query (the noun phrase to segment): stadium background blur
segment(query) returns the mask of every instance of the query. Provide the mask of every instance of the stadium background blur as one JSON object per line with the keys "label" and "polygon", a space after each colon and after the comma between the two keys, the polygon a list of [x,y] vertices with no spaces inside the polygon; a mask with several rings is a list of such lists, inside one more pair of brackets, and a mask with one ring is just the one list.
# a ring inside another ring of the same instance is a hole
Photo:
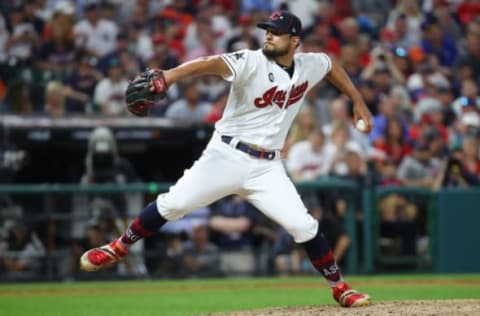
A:
{"label": "stadium background blur", "polygon": [[[313,1],[247,0],[148,1],[28,0],[0,2],[0,183],[7,185],[54,183],[83,185],[174,182],[199,154],[224,108],[229,85],[217,77],[192,78],[170,87],[167,98],[155,106],[149,118],[134,118],[125,111],[124,92],[129,80],[147,67],[167,69],[201,56],[262,47],[264,31],[254,26],[275,9],[290,10],[302,19],[304,31],[299,51],[326,52],[343,66],[361,92],[374,117],[375,128],[368,136],[360,133],[351,126],[351,103],[326,81],[311,90],[289,134],[283,153],[287,169],[294,181],[347,179],[360,191],[373,188],[395,188],[374,202],[378,250],[382,255],[410,259],[376,263],[376,271],[431,271],[430,201],[414,192],[435,192],[446,188],[471,189],[480,184],[480,100],[477,88],[480,81],[480,2],[465,0],[350,0]],[[9,194],[7,190],[0,194],[0,281],[49,279],[209,277],[239,275],[300,275],[313,273],[302,252],[283,231],[239,197],[228,197],[164,227],[160,233],[139,245],[125,263],[91,276],[78,271],[78,257],[85,249],[102,244],[120,233],[129,219],[156,195],[152,192],[68,193]],[[324,190],[301,192],[302,198],[323,229],[342,265],[348,264],[346,255],[354,239],[362,250],[361,234],[365,223],[363,194],[348,196],[334,187]],[[353,202],[358,236],[351,236],[343,221]]]}

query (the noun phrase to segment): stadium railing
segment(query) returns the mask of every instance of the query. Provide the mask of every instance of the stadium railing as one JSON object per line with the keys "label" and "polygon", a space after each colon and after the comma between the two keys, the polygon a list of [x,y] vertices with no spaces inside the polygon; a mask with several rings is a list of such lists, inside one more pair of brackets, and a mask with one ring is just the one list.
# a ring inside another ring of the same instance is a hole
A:
{"label": "stadium railing", "polygon": [[[362,273],[366,274],[378,272],[382,266],[415,264],[415,271],[445,272],[480,271],[480,252],[474,250],[471,245],[480,245],[480,235],[476,233],[476,226],[480,220],[478,209],[480,202],[480,189],[444,189],[436,191],[425,189],[398,187],[379,187],[363,188],[362,211],[363,217],[358,223],[355,212],[357,207],[354,195],[360,190],[352,181],[326,177],[313,181],[295,183],[300,192],[312,191],[319,192],[327,192],[331,190],[340,190],[347,201],[347,211],[344,222],[347,233],[352,237],[347,257],[346,273],[353,274]],[[88,185],[74,184],[0,184],[0,197],[11,197],[36,196],[34,202],[42,201],[37,209],[42,211],[28,220],[43,220],[47,226],[47,242],[46,273],[41,277],[48,279],[55,279],[54,259],[65,254],[61,251],[49,251],[48,242],[55,237],[48,234],[55,234],[55,228],[52,223],[56,221],[75,221],[76,217],[68,212],[56,212],[55,199],[62,195],[139,193],[152,195],[169,190],[170,183],[153,183],[107,184]],[[400,194],[425,206],[425,224],[428,241],[427,251],[421,256],[390,256],[380,253],[380,215],[378,207],[379,199],[393,193]],[[0,212],[0,220],[5,221],[5,215]],[[361,231],[361,240],[356,238],[359,234],[359,227]]]}

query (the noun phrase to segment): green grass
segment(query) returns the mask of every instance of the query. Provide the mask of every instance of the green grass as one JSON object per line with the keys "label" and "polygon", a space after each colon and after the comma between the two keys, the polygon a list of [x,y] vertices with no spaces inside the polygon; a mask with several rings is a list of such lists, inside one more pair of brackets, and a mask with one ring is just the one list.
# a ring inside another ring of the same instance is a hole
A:
{"label": "green grass", "polygon": [[[195,315],[204,313],[270,307],[328,304],[333,304],[329,289],[319,277],[304,278],[235,279],[207,280],[113,282],[44,283],[40,284],[20,284],[0,285],[0,314],[9,316],[38,315],[80,316],[165,315]],[[471,298],[480,299],[480,274],[448,275],[442,276],[434,275],[351,277],[346,279],[357,288],[370,294],[375,301],[389,300],[436,299],[462,299]]]}

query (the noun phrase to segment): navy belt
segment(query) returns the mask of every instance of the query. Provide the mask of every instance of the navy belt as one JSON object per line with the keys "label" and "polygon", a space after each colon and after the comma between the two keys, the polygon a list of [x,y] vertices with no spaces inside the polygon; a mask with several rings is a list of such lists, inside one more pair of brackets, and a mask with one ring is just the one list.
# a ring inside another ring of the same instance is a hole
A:
{"label": "navy belt", "polygon": [[[239,141],[236,146],[235,148],[248,154],[252,156],[260,159],[264,159],[271,160],[275,159],[276,153],[275,151],[271,151],[257,150],[248,145],[244,143]],[[222,134],[221,139],[225,144],[230,144],[234,137],[223,135]]]}

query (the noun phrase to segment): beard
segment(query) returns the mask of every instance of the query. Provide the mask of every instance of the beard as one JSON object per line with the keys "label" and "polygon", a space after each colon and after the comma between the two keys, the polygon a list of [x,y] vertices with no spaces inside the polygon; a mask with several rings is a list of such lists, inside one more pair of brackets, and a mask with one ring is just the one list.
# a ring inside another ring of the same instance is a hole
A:
{"label": "beard", "polygon": [[288,54],[289,50],[288,47],[284,48],[285,49],[274,48],[268,49],[264,46],[262,50],[262,51],[267,58],[272,59],[280,57],[282,57]]}

